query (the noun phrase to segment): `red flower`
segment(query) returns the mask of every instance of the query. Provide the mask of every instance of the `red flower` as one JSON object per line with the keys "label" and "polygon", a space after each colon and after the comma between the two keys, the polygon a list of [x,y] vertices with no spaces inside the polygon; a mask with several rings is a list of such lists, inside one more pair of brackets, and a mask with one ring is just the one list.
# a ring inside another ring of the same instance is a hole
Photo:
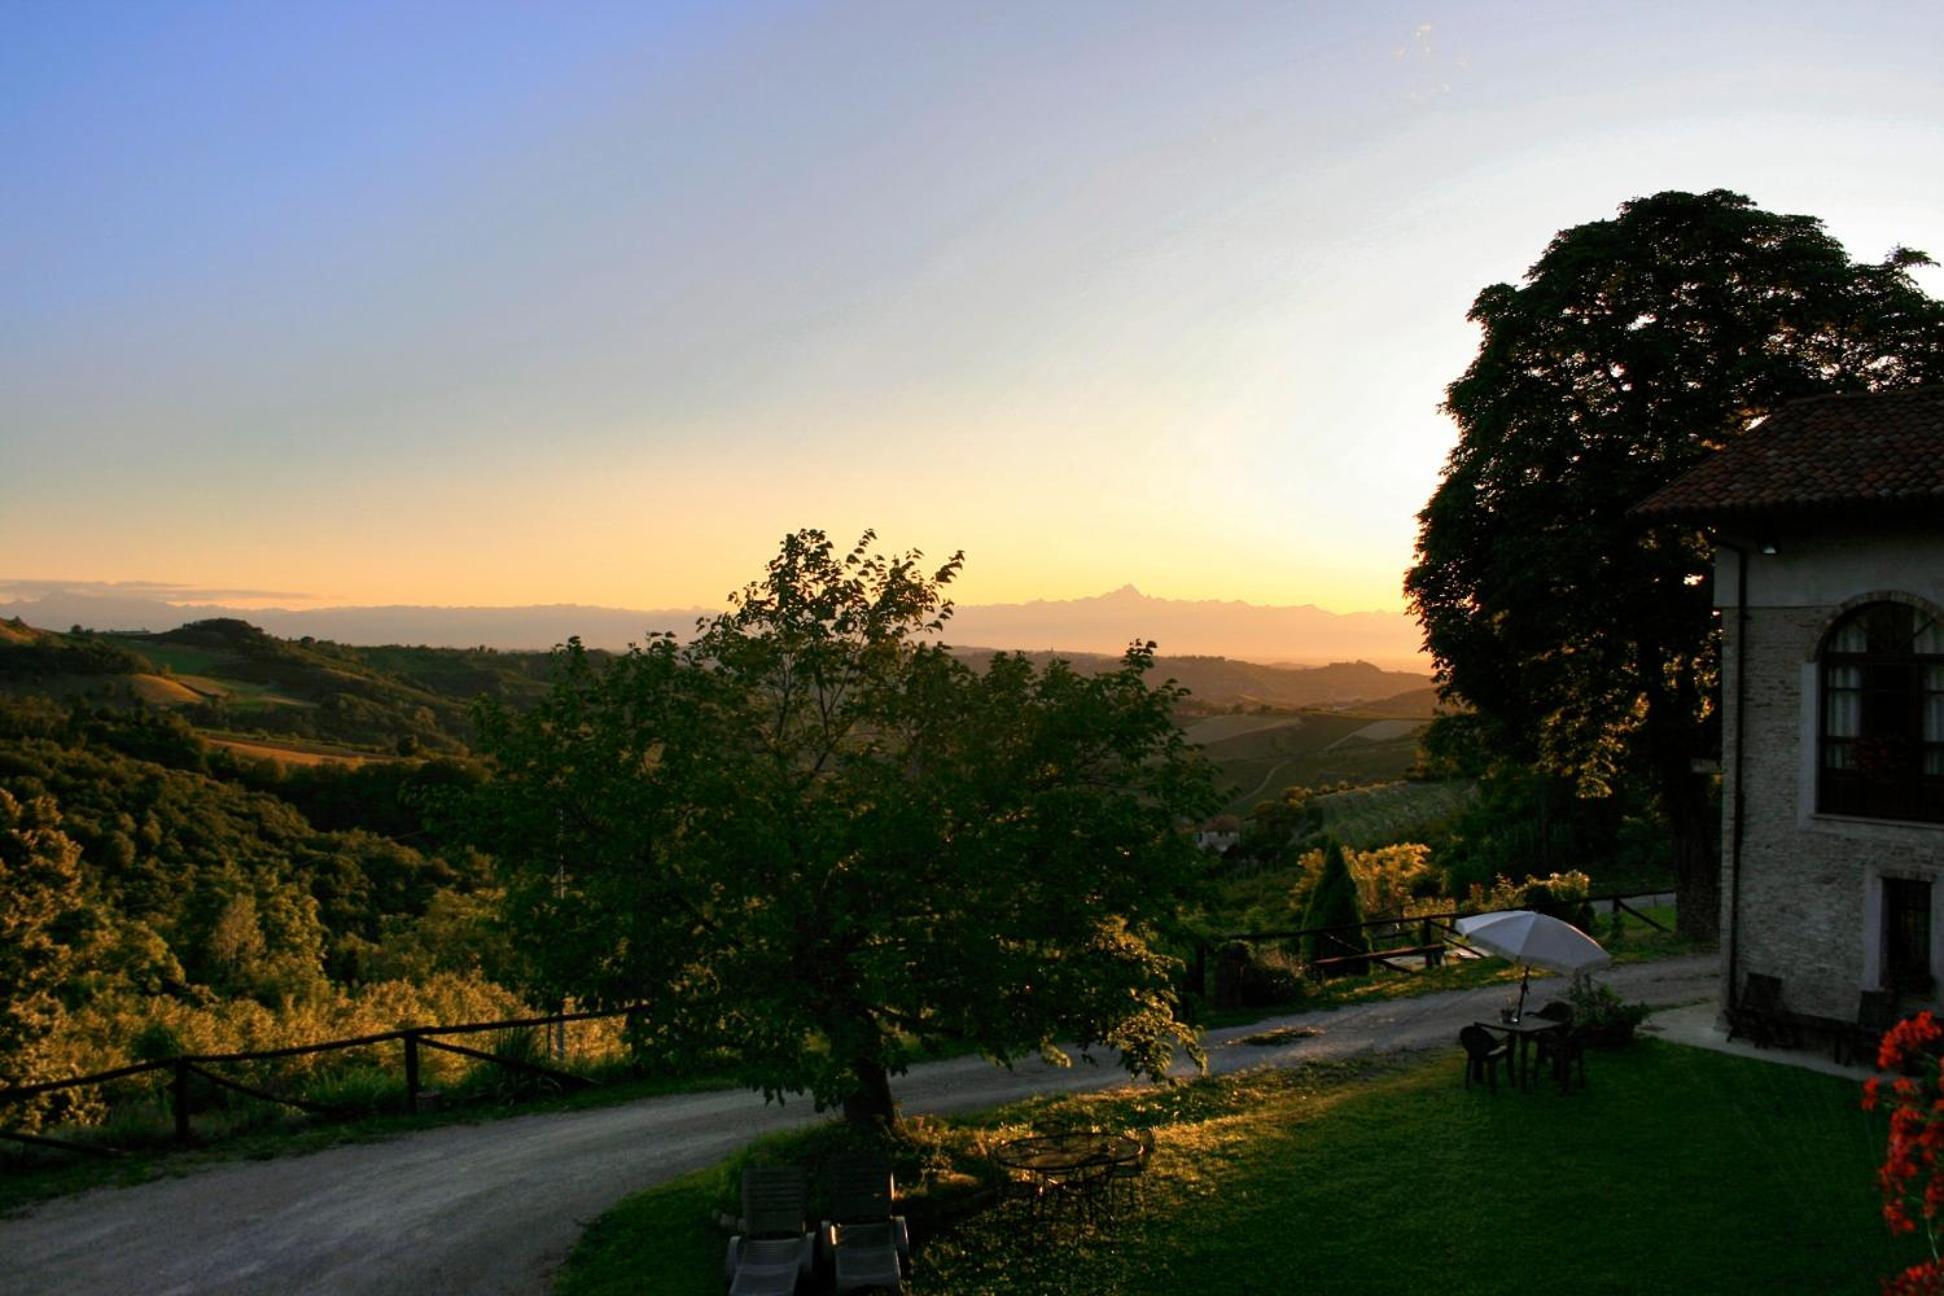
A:
{"label": "red flower", "polygon": [[[1882,1199],[1882,1216],[1893,1235],[1916,1233],[1920,1219],[1935,1254],[1940,1219],[1944,1219],[1944,1043],[1944,1025],[1927,1010],[1900,1022],[1885,1034],[1877,1059],[1880,1071],[1916,1071],[1896,1078],[1886,1085],[1875,1076],[1864,1083],[1861,1105],[1868,1112],[1886,1104],[1890,1109],[1886,1154],[1876,1176]],[[1914,1266],[1882,1284],[1887,1296],[1944,1296],[1944,1265],[1933,1259]]]}
{"label": "red flower", "polygon": [[1940,1268],[1938,1261],[1932,1260],[1913,1265],[1902,1273],[1892,1278],[1885,1279],[1882,1285],[1883,1296],[1939,1296],[1944,1293],[1944,1268]]}

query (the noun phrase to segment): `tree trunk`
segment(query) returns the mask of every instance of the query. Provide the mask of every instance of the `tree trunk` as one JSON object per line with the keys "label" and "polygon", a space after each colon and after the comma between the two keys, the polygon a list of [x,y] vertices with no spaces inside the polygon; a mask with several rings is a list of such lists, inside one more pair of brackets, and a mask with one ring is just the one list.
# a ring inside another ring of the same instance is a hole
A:
{"label": "tree trunk", "polygon": [[889,1075],[882,1062],[869,1058],[860,1058],[853,1062],[852,1070],[858,1086],[842,1100],[845,1121],[855,1128],[866,1129],[877,1128],[892,1129],[898,1126],[898,1109],[891,1091]]}
{"label": "tree trunk", "polygon": [[[1690,674],[1684,668],[1680,685],[1670,689],[1648,685],[1645,727],[1649,757],[1672,838],[1676,878],[1677,932],[1691,940],[1710,942],[1718,938],[1720,910],[1720,821],[1712,809],[1703,776],[1694,770],[1695,757],[1703,755],[1703,732],[1695,719],[1701,703]],[[1643,664],[1642,678],[1650,682],[1666,675],[1665,663],[1653,657]]]}
{"label": "tree trunk", "polygon": [[1675,857],[1677,913],[1677,931],[1683,936],[1699,941],[1714,941],[1718,935],[1720,907],[1720,862],[1718,850],[1719,825],[1709,806],[1700,775],[1688,770],[1663,773],[1662,799],[1669,817]]}

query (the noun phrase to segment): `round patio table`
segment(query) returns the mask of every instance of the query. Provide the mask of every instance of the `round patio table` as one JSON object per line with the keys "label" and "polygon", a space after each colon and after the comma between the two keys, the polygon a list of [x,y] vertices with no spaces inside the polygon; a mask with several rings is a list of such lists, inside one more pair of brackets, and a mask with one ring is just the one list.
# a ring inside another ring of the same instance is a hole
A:
{"label": "round patio table", "polygon": [[1003,1167],[1038,1177],[1053,1178],[1072,1174],[1088,1166],[1103,1165],[1110,1167],[1134,1164],[1140,1160],[1144,1150],[1139,1142],[1123,1135],[1091,1132],[1069,1132],[1020,1138],[1001,1145],[993,1153],[994,1160]]}
{"label": "round patio table", "polygon": [[1025,1137],[998,1146],[992,1157],[1002,1167],[1025,1177],[1036,1222],[1050,1223],[1053,1216],[1065,1206],[1074,1217],[1095,1221],[1110,1208],[1107,1190],[1118,1169],[1137,1165],[1146,1153],[1142,1143],[1122,1135],[1090,1132],[1073,1132]]}

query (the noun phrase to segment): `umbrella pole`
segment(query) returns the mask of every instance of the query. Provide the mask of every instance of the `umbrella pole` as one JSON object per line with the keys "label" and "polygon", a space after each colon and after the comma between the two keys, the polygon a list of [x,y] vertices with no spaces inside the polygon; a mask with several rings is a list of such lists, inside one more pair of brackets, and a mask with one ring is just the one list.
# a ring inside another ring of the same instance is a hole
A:
{"label": "umbrella pole", "polygon": [[1526,1001],[1529,982],[1530,968],[1527,964],[1523,968],[1520,993],[1518,1004],[1515,1010],[1514,1021],[1522,1019],[1524,1005]]}

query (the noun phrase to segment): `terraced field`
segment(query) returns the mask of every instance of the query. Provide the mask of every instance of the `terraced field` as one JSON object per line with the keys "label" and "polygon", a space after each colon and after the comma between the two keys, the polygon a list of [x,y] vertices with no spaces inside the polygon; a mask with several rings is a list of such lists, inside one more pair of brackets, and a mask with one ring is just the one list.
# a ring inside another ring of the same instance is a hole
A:
{"label": "terraced field", "polygon": [[1418,734],[1425,722],[1341,712],[1319,711],[1274,715],[1208,717],[1188,723],[1183,732],[1202,747],[1218,768],[1218,778],[1228,799],[1223,812],[1240,815],[1289,786],[1400,780],[1415,762]]}
{"label": "terraced field", "polygon": [[1325,830],[1348,846],[1361,849],[1421,837],[1425,830],[1461,810],[1476,794],[1476,785],[1469,781],[1459,780],[1444,782],[1399,782],[1354,789],[1317,798],[1316,802]]}

